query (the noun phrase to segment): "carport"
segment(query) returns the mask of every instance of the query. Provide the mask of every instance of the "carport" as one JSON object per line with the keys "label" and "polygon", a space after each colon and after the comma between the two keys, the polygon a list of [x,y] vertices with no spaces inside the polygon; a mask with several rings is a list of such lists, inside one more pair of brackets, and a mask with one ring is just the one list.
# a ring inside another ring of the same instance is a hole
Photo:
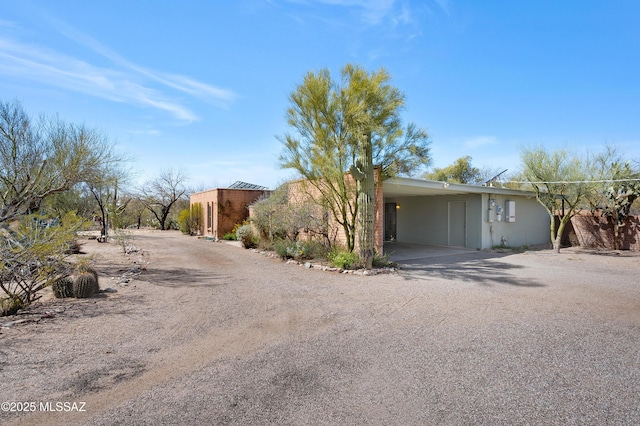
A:
{"label": "carport", "polygon": [[388,244],[393,242],[409,244],[405,246],[397,245],[400,254],[415,249],[424,253],[437,252],[452,248],[485,249],[501,245],[515,247],[548,243],[549,215],[536,200],[533,192],[503,188],[457,184],[420,179],[402,178],[391,178],[383,182],[383,218],[380,231],[384,237],[386,254],[394,249]]}

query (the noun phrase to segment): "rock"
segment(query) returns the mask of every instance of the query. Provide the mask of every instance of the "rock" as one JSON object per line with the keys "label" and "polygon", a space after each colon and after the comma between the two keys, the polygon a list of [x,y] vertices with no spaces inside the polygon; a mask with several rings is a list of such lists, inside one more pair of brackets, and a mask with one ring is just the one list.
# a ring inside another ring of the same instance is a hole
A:
{"label": "rock", "polygon": [[313,266],[310,262],[306,262],[304,265],[305,268],[309,269],[313,267]]}

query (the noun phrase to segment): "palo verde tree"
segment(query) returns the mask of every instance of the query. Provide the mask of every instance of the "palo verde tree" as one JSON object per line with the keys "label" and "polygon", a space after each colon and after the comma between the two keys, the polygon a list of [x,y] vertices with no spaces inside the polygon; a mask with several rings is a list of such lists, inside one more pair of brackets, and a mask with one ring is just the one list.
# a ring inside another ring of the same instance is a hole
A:
{"label": "palo verde tree", "polygon": [[475,184],[482,180],[483,174],[481,170],[471,164],[471,156],[467,155],[459,158],[451,165],[441,168],[436,168],[431,172],[423,174],[423,177],[430,180],[435,180],[445,182],[468,184]]}
{"label": "palo verde tree", "polygon": [[167,219],[173,206],[185,195],[187,190],[185,186],[188,176],[182,171],[170,169],[166,169],[161,171],[159,175],[155,178],[146,182],[143,186],[141,192],[141,199],[158,221],[161,230],[167,230]]}
{"label": "palo verde tree", "polygon": [[[563,149],[559,149],[549,153],[540,147],[531,149],[524,149],[521,155],[523,177],[535,192],[537,200],[546,210],[550,217],[550,237],[554,248],[559,254],[561,243],[561,239],[565,226],[584,204],[588,195],[594,191],[594,185],[590,183],[591,177],[589,173],[590,167],[586,160]],[[559,216],[559,224],[556,225],[555,216]]]}
{"label": "palo verde tree", "polygon": [[38,211],[45,198],[68,191],[81,182],[86,182],[94,177],[102,165],[113,159],[113,149],[105,136],[99,131],[53,118],[42,117],[34,121],[25,111],[18,101],[8,103],[0,102],[0,224]]}
{"label": "palo verde tree", "polygon": [[84,201],[82,209],[72,204],[83,199],[76,190],[80,186],[96,178],[106,164],[110,164],[115,158],[114,149],[102,132],[84,126],[66,122],[56,117],[41,116],[38,120],[33,120],[18,101],[0,103],[0,305],[4,314],[13,312],[37,299],[37,292],[65,273],[65,269],[68,265],[64,259],[74,243],[75,233],[83,224],[71,211],[86,210]]}
{"label": "palo verde tree", "polygon": [[[419,129],[412,123],[404,127],[400,115],[405,103],[405,96],[396,88],[390,84],[390,75],[383,69],[369,73],[358,66],[348,64],[341,70],[340,79],[333,79],[327,69],[309,73],[290,95],[290,106],[286,112],[286,119],[291,131],[278,138],[284,146],[280,159],[281,167],[295,169],[319,196],[315,198],[332,216],[343,229],[348,250],[354,250],[358,209],[355,183],[344,174],[354,165],[364,142],[371,142],[372,164],[381,168],[383,178],[399,175],[407,175],[415,173],[419,167],[429,164],[429,141],[426,131]],[[370,134],[370,139],[362,136]]]}

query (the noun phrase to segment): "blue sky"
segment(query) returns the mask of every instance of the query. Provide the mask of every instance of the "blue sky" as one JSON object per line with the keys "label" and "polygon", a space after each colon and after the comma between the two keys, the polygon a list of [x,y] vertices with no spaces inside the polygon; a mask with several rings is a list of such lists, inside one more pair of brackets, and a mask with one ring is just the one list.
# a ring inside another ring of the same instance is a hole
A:
{"label": "blue sky", "polygon": [[615,144],[627,158],[640,160],[640,2],[633,0],[500,1],[426,0],[315,0],[141,1],[0,0],[0,101],[18,99],[31,114],[56,113],[65,120],[103,129],[120,149],[133,157],[139,183],[166,168],[186,170],[193,186],[226,186],[238,179],[271,187],[295,174],[277,167],[281,144],[276,137],[287,131],[284,115],[289,102],[287,97],[307,72],[327,68],[336,76],[346,63],[355,63],[369,70],[388,69],[394,85],[406,94],[405,120],[427,129],[431,137],[433,166],[444,167],[463,155],[471,155],[476,166],[517,171],[522,147],[533,146],[573,148],[579,151],[598,150],[606,143]]}

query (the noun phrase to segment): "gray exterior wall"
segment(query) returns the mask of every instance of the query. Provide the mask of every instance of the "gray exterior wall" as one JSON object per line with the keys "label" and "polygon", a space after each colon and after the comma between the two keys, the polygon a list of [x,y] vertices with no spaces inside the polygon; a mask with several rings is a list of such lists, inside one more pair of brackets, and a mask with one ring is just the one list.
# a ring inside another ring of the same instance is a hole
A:
{"label": "gray exterior wall", "polygon": [[400,206],[397,210],[397,241],[411,243],[445,246],[449,245],[451,227],[455,225],[449,223],[449,210],[451,202],[466,202],[466,239],[465,246],[471,248],[481,248],[482,217],[479,215],[482,207],[482,198],[480,194],[469,194],[467,195],[447,195],[402,197],[385,199],[385,202],[395,202]]}
{"label": "gray exterior wall", "polygon": [[[505,245],[512,247],[528,246],[550,243],[550,218],[545,209],[532,197],[527,197],[507,195],[483,194],[482,198],[483,204],[483,239],[482,244],[483,248],[490,248],[501,244],[503,237],[506,241]],[[507,222],[505,217],[506,209],[506,204],[508,200],[515,201],[515,222]],[[503,211],[502,221],[496,221],[496,207],[502,207]],[[489,210],[489,198],[495,200],[495,207]]]}
{"label": "gray exterior wall", "polygon": [[[400,242],[441,246],[456,245],[453,236],[456,232],[463,232],[465,236],[465,247],[478,249],[491,248],[500,244],[504,240],[507,246],[513,247],[542,244],[549,242],[549,217],[543,207],[533,198],[515,195],[477,194],[450,194],[446,195],[395,197],[385,198],[385,203],[393,202],[400,206],[397,210],[396,240]],[[450,222],[452,217],[450,213],[454,202],[459,208],[464,201],[466,220],[466,228],[461,230],[459,225]],[[515,222],[506,222],[506,208],[505,203],[510,200],[515,202]],[[496,220],[496,206],[503,209],[501,221]],[[494,200],[495,206],[489,211],[489,198]]]}

